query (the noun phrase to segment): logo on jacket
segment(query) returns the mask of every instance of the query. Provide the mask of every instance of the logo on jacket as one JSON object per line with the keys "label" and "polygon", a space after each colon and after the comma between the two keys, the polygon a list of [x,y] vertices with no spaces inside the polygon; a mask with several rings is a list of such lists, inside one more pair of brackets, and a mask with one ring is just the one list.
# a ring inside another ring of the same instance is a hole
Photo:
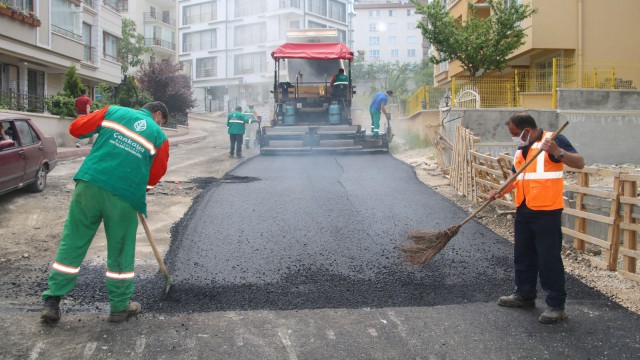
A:
{"label": "logo on jacket", "polygon": [[134,125],[135,130],[139,132],[142,131],[144,131],[147,127],[146,121],[144,120],[138,120]]}

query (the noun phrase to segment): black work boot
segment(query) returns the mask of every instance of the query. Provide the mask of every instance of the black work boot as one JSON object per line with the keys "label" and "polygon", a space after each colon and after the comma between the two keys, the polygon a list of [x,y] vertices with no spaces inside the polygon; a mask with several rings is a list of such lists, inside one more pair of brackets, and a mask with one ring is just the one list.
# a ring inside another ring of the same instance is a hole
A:
{"label": "black work boot", "polygon": [[50,296],[45,299],[45,303],[43,308],[41,311],[41,321],[48,323],[54,323],[60,320],[61,316],[61,312],[59,304],[61,300],[61,296]]}
{"label": "black work boot", "polygon": [[117,322],[115,323],[122,322],[128,320],[128,318],[136,316],[141,312],[141,306],[139,303],[131,301],[129,304],[127,309],[123,311],[117,312],[111,312],[108,319],[109,322]]}
{"label": "black work boot", "polygon": [[505,307],[521,307],[526,308],[531,307],[535,307],[535,299],[528,299],[524,298],[521,294],[516,292],[508,296],[503,296],[498,299],[498,305]]}
{"label": "black work boot", "polygon": [[567,316],[564,309],[558,308],[554,308],[548,307],[540,316],[538,320],[540,323],[549,324],[554,324],[558,323],[567,318]]}

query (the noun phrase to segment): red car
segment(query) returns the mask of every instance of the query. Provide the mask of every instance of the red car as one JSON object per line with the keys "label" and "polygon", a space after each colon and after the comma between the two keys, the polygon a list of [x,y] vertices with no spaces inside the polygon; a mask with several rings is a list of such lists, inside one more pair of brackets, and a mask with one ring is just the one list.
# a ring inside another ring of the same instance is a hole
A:
{"label": "red car", "polygon": [[53,137],[45,136],[36,126],[32,120],[23,116],[6,113],[0,113],[0,195],[25,187],[32,192],[42,192],[46,186],[47,174],[57,165],[57,146]]}

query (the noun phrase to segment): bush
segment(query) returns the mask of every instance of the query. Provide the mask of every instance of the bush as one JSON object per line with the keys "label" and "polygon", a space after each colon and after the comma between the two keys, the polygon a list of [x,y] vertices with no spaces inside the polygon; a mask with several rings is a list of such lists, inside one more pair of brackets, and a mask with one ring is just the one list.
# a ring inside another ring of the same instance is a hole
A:
{"label": "bush", "polygon": [[57,115],[63,117],[76,117],[75,99],[74,98],[62,95],[59,94],[53,97],[45,99],[46,109],[53,115]]}

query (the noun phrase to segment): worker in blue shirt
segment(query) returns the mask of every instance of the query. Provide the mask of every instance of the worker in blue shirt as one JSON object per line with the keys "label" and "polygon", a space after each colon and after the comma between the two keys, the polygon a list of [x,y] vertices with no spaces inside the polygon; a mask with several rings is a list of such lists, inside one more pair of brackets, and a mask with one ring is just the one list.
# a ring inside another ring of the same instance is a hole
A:
{"label": "worker in blue shirt", "polygon": [[388,90],[385,92],[380,92],[376,93],[370,105],[370,112],[372,123],[372,130],[374,137],[377,137],[379,134],[380,121],[381,113],[384,113],[387,120],[391,119],[389,111],[387,111],[386,106],[388,102],[388,98],[393,95],[393,91]]}

